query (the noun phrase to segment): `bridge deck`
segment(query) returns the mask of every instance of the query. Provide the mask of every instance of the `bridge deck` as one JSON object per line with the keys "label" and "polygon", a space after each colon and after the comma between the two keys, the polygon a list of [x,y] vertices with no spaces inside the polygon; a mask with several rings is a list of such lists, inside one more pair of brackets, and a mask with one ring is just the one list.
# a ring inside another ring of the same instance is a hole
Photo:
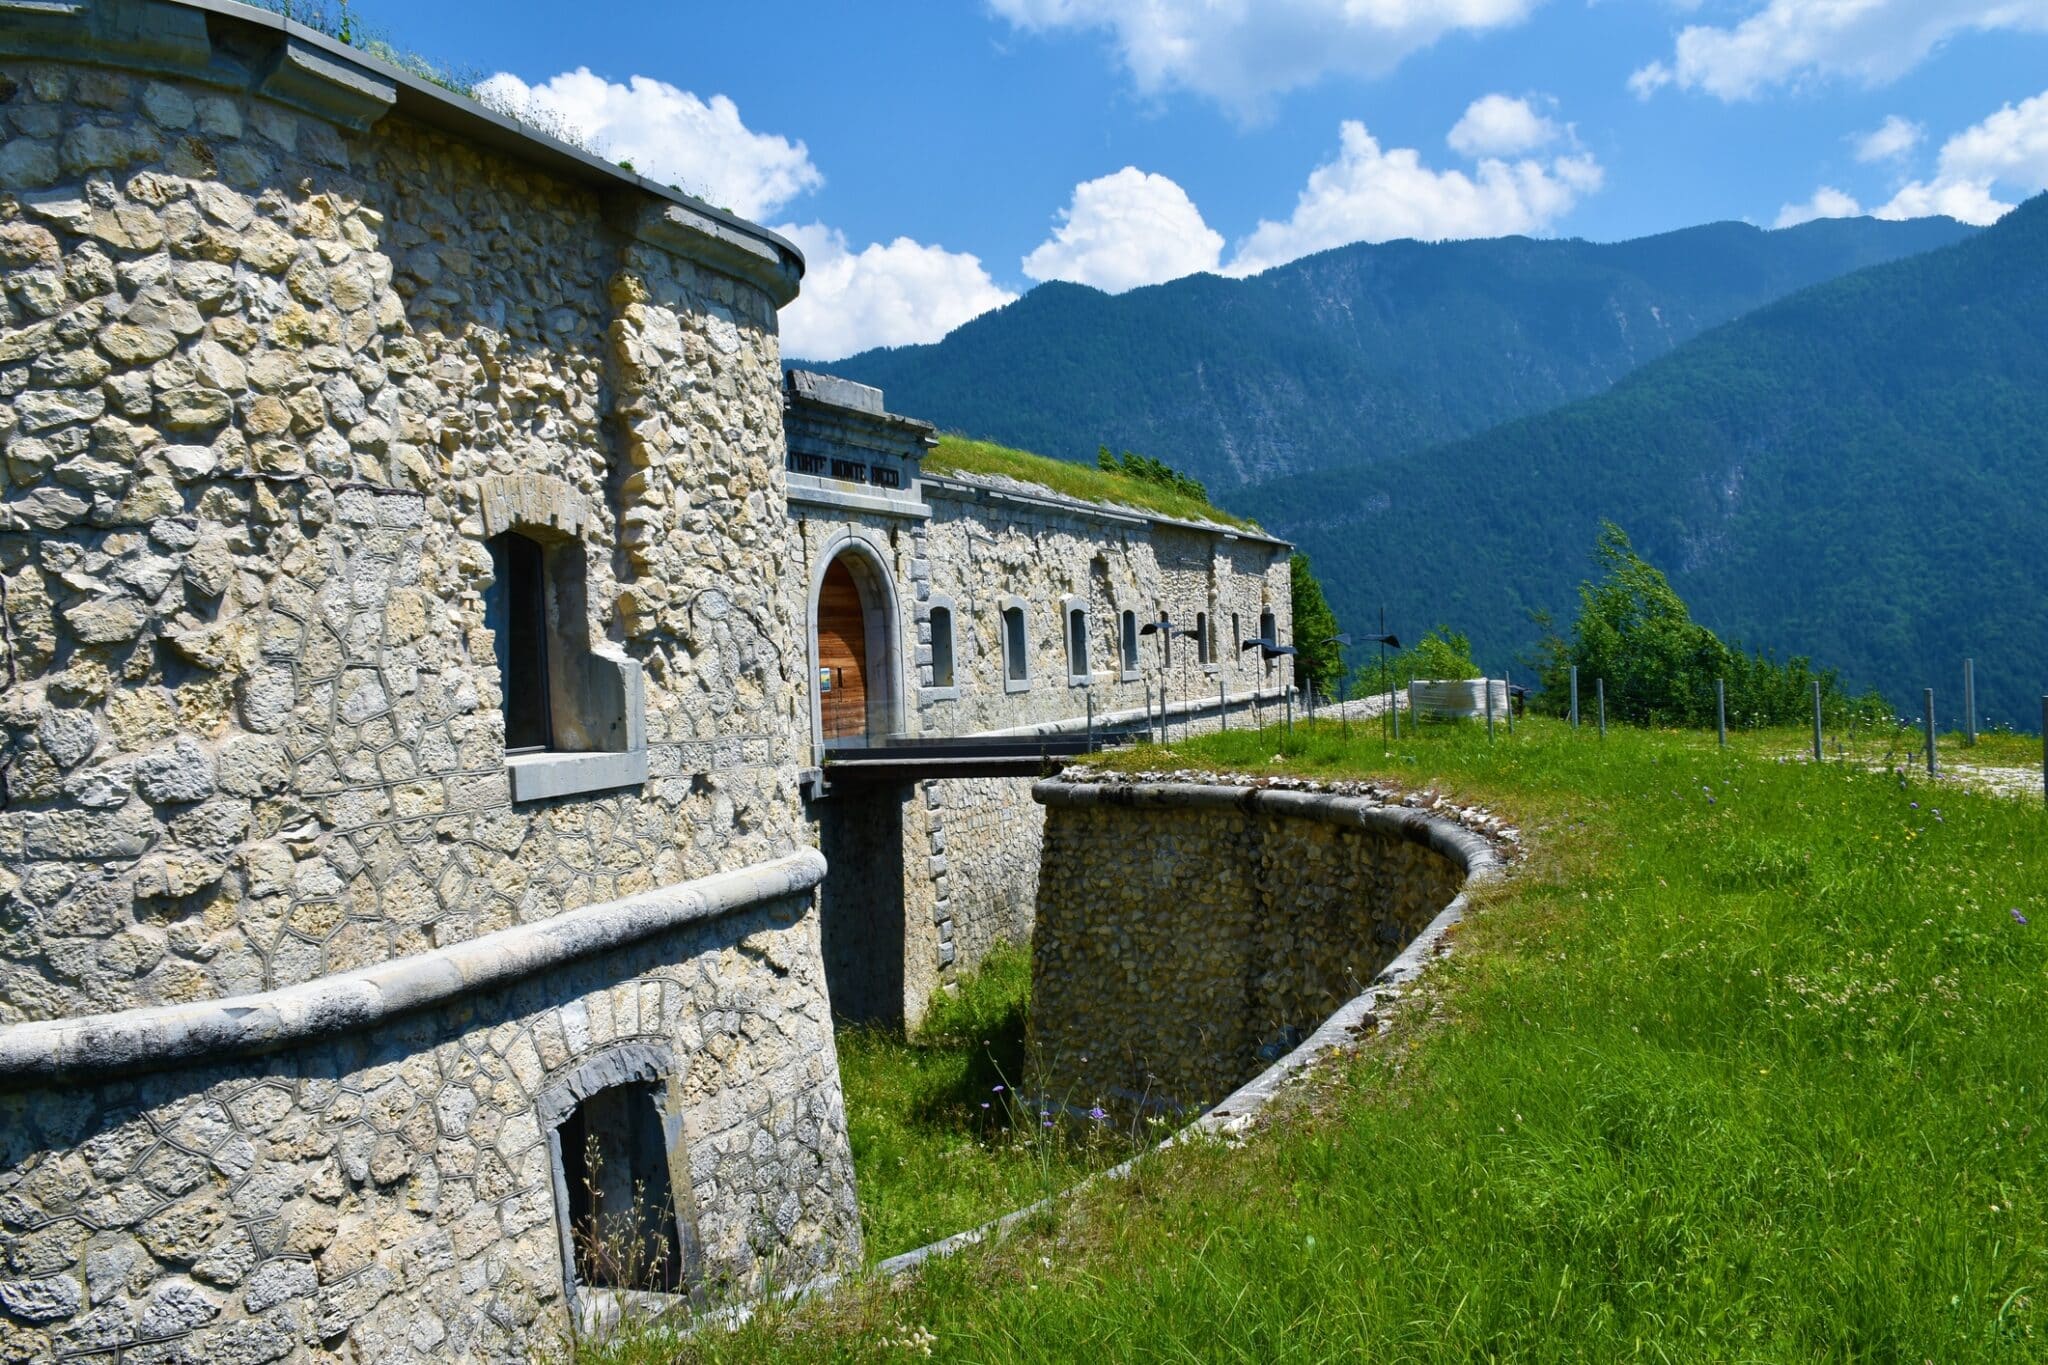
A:
{"label": "bridge deck", "polygon": [[883,740],[864,745],[831,748],[822,756],[826,782],[905,782],[941,778],[986,777],[1026,777],[1048,775],[1090,754],[1129,743],[1133,735],[1104,731],[1093,735],[1069,734],[1008,738],[975,737]]}

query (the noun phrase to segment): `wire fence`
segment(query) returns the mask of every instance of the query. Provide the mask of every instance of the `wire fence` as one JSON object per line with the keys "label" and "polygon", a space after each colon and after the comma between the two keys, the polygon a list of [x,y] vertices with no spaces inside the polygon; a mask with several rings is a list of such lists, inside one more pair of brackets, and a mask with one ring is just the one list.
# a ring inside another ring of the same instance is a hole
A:
{"label": "wire fence", "polygon": [[[2038,772],[2041,798],[2048,804],[2048,694],[2041,697],[2041,733],[2033,737],[2006,726],[1980,727],[1976,705],[1974,661],[1966,660],[1962,673],[1962,721],[1959,728],[1942,734],[1936,688],[1922,688],[1919,715],[1878,718],[1865,709],[1839,706],[1819,678],[1810,681],[1810,757],[1817,762],[1832,760],[1891,768],[1910,763],[1936,778],[1944,775],[1944,743],[1963,776],[1974,773],[2023,774],[2028,763]],[[1610,688],[1606,677],[1582,677],[1579,667],[1568,669],[1560,716],[1575,730],[1590,730],[1604,739],[1610,719]],[[1731,714],[1738,716],[1738,730],[1783,729],[1783,723],[1741,722],[1741,699],[1732,695],[1727,678],[1715,677],[1710,685],[1712,724],[1720,747],[1728,745]],[[1510,678],[1472,681],[1473,688],[1484,686],[1486,722],[1490,738],[1504,724],[1512,726],[1517,701],[1531,693],[1513,684]],[[1418,727],[1437,709],[1419,703],[1415,689],[1443,684],[1407,683],[1410,725]],[[1460,705],[1454,718],[1478,720],[1477,707]],[[1496,707],[1494,684],[1502,684],[1508,705]],[[1773,698],[1772,715],[1783,715],[1782,698]],[[1392,716],[1399,725],[1398,706]]]}

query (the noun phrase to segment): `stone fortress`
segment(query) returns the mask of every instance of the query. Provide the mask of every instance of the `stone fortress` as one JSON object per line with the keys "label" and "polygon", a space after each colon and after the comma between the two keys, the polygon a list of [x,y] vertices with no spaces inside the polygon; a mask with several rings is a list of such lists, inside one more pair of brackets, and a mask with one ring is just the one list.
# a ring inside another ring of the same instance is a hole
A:
{"label": "stone fortress", "polygon": [[[224,0],[0,0],[0,569],[5,679],[0,711],[0,1361],[509,1360],[634,1284],[709,1296],[856,1262],[860,1235],[832,1033],[834,1016],[906,1019],[997,941],[1030,932],[1044,819],[1025,778],[934,763],[849,782],[833,772],[846,753],[944,753],[942,740],[1133,725],[1168,696],[1177,725],[1204,725],[1283,696],[1283,679],[1240,639],[1289,636],[1287,546],[1250,532],[1082,503],[1000,479],[925,474],[930,427],[888,413],[874,390],[782,369],[775,314],[799,289],[802,260],[775,235],[547,138],[269,13]],[[629,1268],[588,1233],[618,1219],[650,1263]],[[1168,642],[1141,629],[1164,615],[1190,633]]]}

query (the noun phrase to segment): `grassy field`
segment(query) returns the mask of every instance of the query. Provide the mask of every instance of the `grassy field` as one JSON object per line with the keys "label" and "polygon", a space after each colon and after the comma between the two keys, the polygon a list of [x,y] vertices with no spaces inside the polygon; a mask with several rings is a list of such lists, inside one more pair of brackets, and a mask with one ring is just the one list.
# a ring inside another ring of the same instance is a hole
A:
{"label": "grassy field", "polygon": [[1853,767],[1779,761],[1796,735],[1744,736],[1725,754],[1701,736],[1614,731],[1606,742],[1537,721],[1489,746],[1480,727],[1435,728],[1383,755],[1376,737],[1302,729],[1282,762],[1275,735],[1232,734],[1129,755],[1130,764],[1387,777],[1485,803],[1521,822],[1530,855],[1493,891],[1398,1028],[1298,1092],[1270,1128],[1240,1147],[1201,1146],[1146,1160],[1133,1180],[1095,1189],[1011,1241],[928,1266],[917,1278],[761,1315],[739,1333],[705,1332],[680,1349],[691,1360],[972,1360],[1658,1360],[2027,1361],[2048,1358],[2040,1295],[2048,1285],[2042,1008],[2048,992],[2048,819],[2039,808]]}
{"label": "grassy field", "polygon": [[915,1041],[893,1030],[841,1030],[838,1045],[867,1256],[876,1261],[929,1243],[1056,1193],[1096,1168],[1128,1156],[1128,1146],[1104,1131],[1047,1128],[1012,1089],[1022,1074],[1031,959],[1027,949],[1011,948],[994,952],[954,996],[940,996]]}
{"label": "grassy field", "polygon": [[1066,496],[1093,503],[1126,505],[1176,518],[1251,528],[1256,524],[1198,499],[1149,481],[1071,461],[1065,461],[947,433],[939,438],[939,446],[924,459],[924,467],[933,474],[1000,475],[1034,483]]}

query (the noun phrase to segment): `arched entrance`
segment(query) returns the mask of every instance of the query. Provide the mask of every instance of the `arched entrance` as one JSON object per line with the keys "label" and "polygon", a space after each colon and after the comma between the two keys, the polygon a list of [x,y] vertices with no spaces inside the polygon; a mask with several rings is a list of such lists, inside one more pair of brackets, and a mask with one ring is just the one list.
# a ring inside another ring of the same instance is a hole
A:
{"label": "arched entrance", "polygon": [[886,569],[873,549],[857,539],[848,541],[829,558],[815,585],[812,608],[814,672],[812,690],[817,740],[825,746],[859,746],[900,732],[901,656],[897,646],[895,597]]}

